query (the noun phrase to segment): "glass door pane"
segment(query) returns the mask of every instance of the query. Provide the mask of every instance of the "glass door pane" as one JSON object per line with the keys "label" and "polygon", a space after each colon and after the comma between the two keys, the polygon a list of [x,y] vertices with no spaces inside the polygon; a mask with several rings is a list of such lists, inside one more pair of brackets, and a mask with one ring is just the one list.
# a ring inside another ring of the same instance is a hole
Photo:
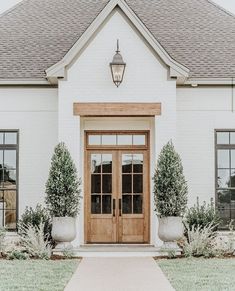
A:
{"label": "glass door pane", "polygon": [[132,154],[122,154],[122,160],[121,158],[122,164],[122,179],[121,181],[122,185],[121,190],[122,188],[122,214],[139,214],[143,213],[143,154]]}
{"label": "glass door pane", "polygon": [[90,171],[91,175],[91,214],[112,214],[112,193],[113,189],[112,176],[112,169],[113,159],[112,154],[91,154],[91,167]]}

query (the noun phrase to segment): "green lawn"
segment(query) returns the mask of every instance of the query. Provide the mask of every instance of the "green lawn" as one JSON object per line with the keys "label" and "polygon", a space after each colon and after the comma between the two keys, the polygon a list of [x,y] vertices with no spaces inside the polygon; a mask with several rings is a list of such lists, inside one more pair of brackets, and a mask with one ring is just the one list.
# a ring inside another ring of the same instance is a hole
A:
{"label": "green lawn", "polygon": [[157,260],[157,262],[172,284],[176,291],[235,291],[235,259],[199,259],[184,259],[162,260]]}
{"label": "green lawn", "polygon": [[49,261],[39,260],[17,261],[0,260],[0,290],[3,291],[13,290],[28,291],[62,291],[76,269],[77,265],[78,267],[79,260],[65,260]]}

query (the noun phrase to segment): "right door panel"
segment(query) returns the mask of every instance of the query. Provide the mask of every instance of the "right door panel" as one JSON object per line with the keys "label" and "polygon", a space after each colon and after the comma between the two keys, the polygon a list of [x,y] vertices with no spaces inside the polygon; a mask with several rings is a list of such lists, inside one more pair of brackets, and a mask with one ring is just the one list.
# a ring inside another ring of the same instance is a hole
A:
{"label": "right door panel", "polygon": [[148,160],[147,151],[121,151],[119,154],[119,173],[120,173],[118,186],[119,190],[119,211],[118,222],[119,242],[124,243],[147,243],[149,240],[149,200],[148,168]]}

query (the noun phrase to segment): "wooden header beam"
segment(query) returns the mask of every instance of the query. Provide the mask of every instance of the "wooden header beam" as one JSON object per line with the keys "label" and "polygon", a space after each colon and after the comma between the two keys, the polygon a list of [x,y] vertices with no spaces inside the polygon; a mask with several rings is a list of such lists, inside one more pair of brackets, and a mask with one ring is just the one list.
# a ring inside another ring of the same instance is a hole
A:
{"label": "wooden header beam", "polygon": [[112,117],[116,116],[125,117],[145,117],[150,116],[161,115],[161,103],[74,103],[74,107],[73,110],[75,115],[86,117]]}

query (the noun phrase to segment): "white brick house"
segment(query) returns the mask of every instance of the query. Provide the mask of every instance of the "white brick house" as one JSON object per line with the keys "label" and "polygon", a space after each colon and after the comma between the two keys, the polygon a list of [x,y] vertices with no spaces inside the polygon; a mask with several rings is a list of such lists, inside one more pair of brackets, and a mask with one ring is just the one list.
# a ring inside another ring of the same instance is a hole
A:
{"label": "white brick house", "polygon": [[[213,198],[225,222],[235,217],[235,93],[233,86],[235,73],[235,17],[208,0],[125,0],[98,1],[73,0],[69,1],[57,0],[24,0],[0,18],[0,223],[14,231],[17,219],[27,206],[33,206],[44,201],[45,187],[54,146],[62,140],[66,143],[78,168],[83,184],[81,213],[78,218],[78,234],[76,244],[104,242],[109,243],[148,243],[158,245],[156,216],[154,212],[152,188],[152,178],[157,157],[163,145],[172,139],[181,156],[189,189],[189,207],[195,203],[197,195],[202,203]],[[117,89],[113,82],[109,65],[115,53],[117,39],[119,39],[121,54],[126,64],[123,81]]]}

